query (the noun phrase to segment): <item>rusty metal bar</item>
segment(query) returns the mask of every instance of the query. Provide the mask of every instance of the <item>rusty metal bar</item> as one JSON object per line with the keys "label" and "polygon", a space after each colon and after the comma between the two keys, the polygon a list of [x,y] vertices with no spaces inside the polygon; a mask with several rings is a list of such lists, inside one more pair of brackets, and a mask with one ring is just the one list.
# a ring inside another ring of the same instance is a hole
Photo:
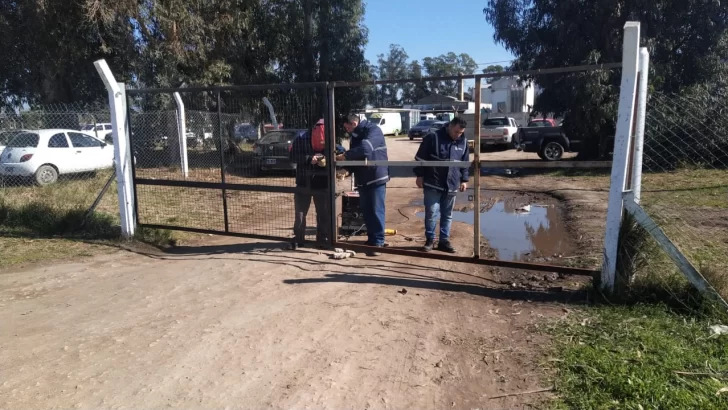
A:
{"label": "rusty metal bar", "polygon": [[[480,227],[480,172],[477,166],[475,170],[473,182],[474,198],[474,214],[473,232],[474,237],[473,248],[473,258],[480,258],[480,240],[481,236]],[[481,134],[481,111],[480,107],[481,101],[481,87],[482,81],[480,77],[475,80],[474,99],[475,103],[474,124],[473,147],[474,145],[474,164],[480,164]]]}
{"label": "rusty metal bar", "polygon": [[599,274],[599,270],[561,266],[545,264],[488,259],[484,259],[452,255],[441,253],[428,253],[417,251],[407,250],[390,247],[374,247],[346,242],[342,242],[336,241],[334,247],[361,252],[373,251],[387,254],[398,255],[407,257],[438,260],[442,260],[459,263],[464,263],[489,266],[545,272],[553,272],[571,275],[584,276],[589,276],[593,277]]}
{"label": "rusty metal bar", "polygon": [[617,63],[612,63],[566,67],[517,71],[508,71],[497,73],[474,74],[459,76],[426,77],[420,78],[379,80],[354,82],[337,82],[333,83],[333,87],[355,87],[376,85],[405,83],[427,81],[450,81],[469,80],[515,76],[562,74],[577,72],[603,70],[621,68],[622,62]]}

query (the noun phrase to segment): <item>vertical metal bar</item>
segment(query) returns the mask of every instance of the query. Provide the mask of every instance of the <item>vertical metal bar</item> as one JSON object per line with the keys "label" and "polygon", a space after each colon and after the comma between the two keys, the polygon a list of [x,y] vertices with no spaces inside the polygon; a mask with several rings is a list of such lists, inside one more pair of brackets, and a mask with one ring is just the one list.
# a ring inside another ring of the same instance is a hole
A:
{"label": "vertical metal bar", "polygon": [[640,49],[640,59],[639,63],[640,69],[640,78],[638,96],[639,96],[637,105],[638,109],[636,121],[636,131],[634,145],[634,153],[632,181],[632,191],[634,195],[634,201],[639,204],[641,199],[642,173],[646,115],[646,102],[648,90],[649,62],[649,53],[647,48],[644,47]]}
{"label": "vertical metal bar", "polygon": [[223,137],[223,133],[221,103],[221,92],[217,91],[217,103],[218,125],[218,133],[220,141],[219,148],[221,165],[220,163],[221,177],[221,182],[223,185],[222,192],[222,196],[224,220],[224,229],[227,234],[229,231],[229,222],[227,202],[227,191],[225,187],[226,181],[225,156],[224,152],[225,148]]}
{"label": "vertical metal bar", "polygon": [[335,164],[336,148],[335,102],[335,90],[332,84],[327,83],[322,91],[327,97],[324,104],[326,116],[325,122],[326,126],[327,156],[327,164],[329,172],[329,186],[330,216],[330,233],[329,243],[332,247],[338,239],[336,190],[336,168]]}
{"label": "vertical metal bar", "polygon": [[475,83],[474,94],[475,108],[473,130],[473,141],[474,159],[473,163],[474,173],[473,183],[474,197],[474,222],[473,227],[474,231],[473,258],[480,258],[480,240],[481,236],[480,227],[480,160],[481,134],[481,78],[476,78]]}
{"label": "vertical metal bar", "polygon": [[131,157],[131,163],[132,185],[134,213],[135,224],[141,223],[139,217],[138,197],[136,179],[137,179],[136,172],[136,153],[134,139],[132,132],[131,115],[131,111],[130,94],[125,94],[125,106],[127,113],[127,122],[126,120],[128,143],[129,154]]}
{"label": "vertical metal bar", "polygon": [[641,91],[639,86],[641,74],[639,71],[637,74],[637,80],[638,86],[636,90],[635,101],[633,108],[633,117],[636,120],[633,120],[630,138],[630,148],[627,164],[627,174],[625,184],[625,190],[628,191],[632,189],[633,169],[635,151],[634,148],[635,141],[637,128],[637,123],[636,119],[638,114],[638,102],[640,98],[640,91]]}

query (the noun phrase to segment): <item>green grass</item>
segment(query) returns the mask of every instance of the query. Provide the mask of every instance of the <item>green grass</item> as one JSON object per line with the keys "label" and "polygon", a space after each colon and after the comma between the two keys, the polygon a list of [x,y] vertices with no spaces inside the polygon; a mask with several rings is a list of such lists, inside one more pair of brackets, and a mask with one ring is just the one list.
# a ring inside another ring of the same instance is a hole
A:
{"label": "green grass", "polygon": [[553,357],[549,361],[556,371],[554,385],[559,398],[552,405],[556,409],[728,409],[728,392],[719,393],[728,383],[728,336],[711,337],[709,327],[720,321],[717,316],[697,318],[680,314],[662,304],[625,307],[602,306],[594,308],[551,327],[550,332],[555,339]]}

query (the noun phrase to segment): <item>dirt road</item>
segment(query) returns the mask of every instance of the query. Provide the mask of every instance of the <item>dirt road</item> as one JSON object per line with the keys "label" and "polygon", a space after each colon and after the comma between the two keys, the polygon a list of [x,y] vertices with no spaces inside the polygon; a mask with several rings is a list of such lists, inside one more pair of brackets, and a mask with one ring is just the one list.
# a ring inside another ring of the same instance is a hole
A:
{"label": "dirt road", "polygon": [[[484,267],[388,256],[335,261],[316,251],[289,252],[279,243],[255,243],[224,238],[212,238],[163,251],[124,250],[76,262],[0,272],[0,408],[290,408],[313,409],[365,408],[375,409],[428,408],[481,409],[523,408],[546,399],[548,393],[496,397],[547,387],[542,369],[547,340],[535,329],[547,319],[568,313],[558,302],[566,296],[537,289],[527,290],[503,279],[503,272]],[[393,179],[388,195],[387,224],[405,233],[394,240],[416,246],[415,236],[423,234],[413,201],[419,198],[413,179]],[[391,159],[410,159],[418,145],[406,141],[390,140]],[[473,232],[466,224],[455,223],[454,232],[461,254],[468,254]]]}

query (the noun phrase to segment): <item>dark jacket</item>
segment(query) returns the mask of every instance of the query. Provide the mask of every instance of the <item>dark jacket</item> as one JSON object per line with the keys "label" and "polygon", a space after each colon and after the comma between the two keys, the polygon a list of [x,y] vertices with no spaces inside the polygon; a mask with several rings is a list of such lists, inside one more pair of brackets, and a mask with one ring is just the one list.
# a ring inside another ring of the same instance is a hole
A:
{"label": "dark jacket", "polygon": [[[346,160],[355,161],[372,160],[388,160],[387,149],[384,135],[379,127],[375,124],[368,121],[361,121],[352,133],[350,143],[350,149],[345,154]],[[348,168],[354,174],[356,186],[360,188],[373,187],[385,184],[389,181],[389,170],[387,166],[357,166]]]}
{"label": "dark jacket", "polygon": [[416,161],[465,161],[465,166],[461,168],[455,167],[416,167],[414,170],[417,177],[423,177],[424,188],[429,188],[444,192],[454,193],[458,191],[461,183],[469,181],[469,150],[467,140],[464,134],[455,142],[447,133],[447,126],[433,133],[428,134],[422,141],[415,157]]}
{"label": "dark jacket", "polygon": [[[294,138],[289,156],[290,160],[296,163],[296,185],[299,187],[305,187],[313,189],[320,189],[324,190],[328,188],[329,182],[328,168],[310,164],[313,156],[317,154],[327,154],[324,152],[315,152],[311,142],[311,135],[310,130],[299,134]],[[337,144],[336,149],[337,152],[344,152],[344,148]],[[330,164],[327,157],[327,167]]]}
{"label": "dark jacket", "polygon": [[[317,165],[312,165],[311,161],[314,155],[320,153],[313,150],[310,130],[297,135],[294,139],[289,156],[291,161],[296,163],[296,186],[314,189],[328,189],[328,172],[326,167],[321,167]],[[320,154],[325,154],[321,151]]]}

